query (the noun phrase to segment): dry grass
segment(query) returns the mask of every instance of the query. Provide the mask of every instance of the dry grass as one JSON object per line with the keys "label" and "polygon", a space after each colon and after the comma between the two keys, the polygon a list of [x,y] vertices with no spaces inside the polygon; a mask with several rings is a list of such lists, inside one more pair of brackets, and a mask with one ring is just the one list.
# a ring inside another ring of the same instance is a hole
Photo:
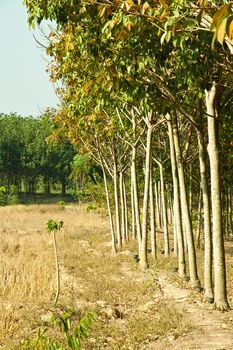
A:
{"label": "dry grass", "polygon": [[161,292],[157,284],[155,271],[142,272],[132,258],[137,249],[135,242],[131,242],[125,250],[113,256],[110,251],[108,222],[96,213],[85,213],[83,206],[67,205],[64,210],[59,210],[58,205],[32,205],[0,208],[0,247],[1,251],[0,262],[1,269],[0,278],[0,293],[2,314],[0,320],[0,341],[1,349],[18,349],[20,340],[30,335],[36,334],[39,328],[47,326],[46,320],[55,310],[52,305],[55,289],[54,252],[51,238],[45,230],[45,221],[51,218],[60,221],[64,221],[64,228],[58,234],[58,247],[61,264],[61,293],[58,305],[58,310],[69,308],[79,311],[79,315],[91,310],[95,310],[99,320],[95,325],[89,340],[84,344],[85,349],[119,349],[132,350],[141,349],[144,343],[170,333],[177,336],[190,330],[190,326],[186,324],[182,312],[177,310],[175,305],[161,298]]}

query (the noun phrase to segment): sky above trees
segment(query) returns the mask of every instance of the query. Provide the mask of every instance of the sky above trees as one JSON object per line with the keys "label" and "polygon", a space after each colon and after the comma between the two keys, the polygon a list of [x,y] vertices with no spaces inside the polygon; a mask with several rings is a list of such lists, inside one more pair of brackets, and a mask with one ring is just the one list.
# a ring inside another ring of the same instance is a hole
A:
{"label": "sky above trees", "polygon": [[5,0],[0,2],[0,40],[1,44],[0,67],[0,75],[1,79],[0,90],[0,112],[5,113],[16,112],[22,115],[29,115],[38,116],[45,108],[57,105],[58,101],[52,84],[49,80],[49,77],[45,70],[47,64],[45,60],[46,56],[40,48],[33,37],[33,33],[39,41],[43,41],[42,35],[39,30],[34,31],[28,27],[26,10],[21,0],[13,0],[9,1]]}

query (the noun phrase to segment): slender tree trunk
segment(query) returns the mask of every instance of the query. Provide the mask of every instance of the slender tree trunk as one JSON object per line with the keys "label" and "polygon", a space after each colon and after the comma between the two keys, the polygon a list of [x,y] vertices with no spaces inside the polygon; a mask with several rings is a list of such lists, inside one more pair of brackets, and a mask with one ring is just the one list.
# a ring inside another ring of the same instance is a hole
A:
{"label": "slender tree trunk", "polygon": [[148,234],[147,230],[148,208],[149,193],[150,171],[151,160],[152,156],[151,152],[152,132],[152,125],[151,121],[152,117],[152,112],[149,112],[147,118],[147,134],[146,153],[145,172],[144,193],[143,203],[142,222],[142,240],[140,250],[140,265],[143,269],[148,268],[147,247],[147,239]]}
{"label": "slender tree trunk", "polygon": [[114,160],[113,158],[114,164],[114,172],[113,176],[114,184],[114,190],[115,208],[115,215],[116,227],[116,231],[118,247],[121,248],[122,246],[122,240],[120,224],[120,218],[119,199],[119,177],[116,160],[114,154]]}
{"label": "slender tree trunk", "polygon": [[53,236],[54,249],[55,257],[56,273],[56,293],[54,301],[54,305],[56,305],[59,297],[60,291],[60,275],[59,262],[58,258],[57,247],[56,236],[55,231],[52,232]]}
{"label": "slender tree trunk", "polygon": [[124,173],[120,172],[119,180],[120,188],[120,194],[121,212],[121,234],[123,243],[126,243],[126,239],[125,224],[125,206],[123,190],[123,174]]}
{"label": "slender tree trunk", "polygon": [[159,220],[161,224],[161,228],[164,228],[163,215],[162,201],[161,186],[161,181],[158,181],[158,201],[159,215],[160,219]]}
{"label": "slender tree trunk", "polygon": [[128,219],[128,213],[127,198],[126,189],[125,178],[123,175],[123,194],[124,204],[125,212],[124,210],[125,224],[125,233],[126,239],[127,241],[129,240],[129,236]]}
{"label": "slender tree trunk", "polygon": [[154,186],[155,190],[155,194],[156,210],[156,223],[158,228],[161,229],[160,211],[159,202],[159,200],[158,185],[156,181],[155,182]]}
{"label": "slender tree trunk", "polygon": [[200,248],[201,239],[202,223],[202,188],[200,187],[198,202],[198,206],[197,225],[197,231],[196,235],[197,247]]}
{"label": "slender tree trunk", "polygon": [[189,187],[189,209],[191,218],[192,220],[192,211],[193,195],[193,191],[192,186],[193,188],[192,184],[193,180],[193,166],[191,162],[190,166]]}
{"label": "slender tree trunk", "polygon": [[176,116],[174,116],[172,126],[173,124],[173,130],[174,142],[176,157],[178,172],[179,183],[180,189],[181,202],[181,206],[183,217],[187,242],[188,249],[189,267],[190,277],[190,281],[193,287],[199,289],[200,287],[200,282],[198,277],[196,259],[196,255],[195,250],[193,233],[191,220],[189,210],[187,195],[185,179],[182,159],[179,140],[178,131],[177,121]]}
{"label": "slender tree trunk", "polygon": [[178,246],[178,268],[179,274],[181,277],[185,277],[186,273],[185,255],[184,248],[184,243],[182,227],[181,214],[180,200],[179,187],[179,183],[176,158],[174,146],[173,131],[172,126],[171,119],[170,115],[167,115],[167,121],[169,138],[170,148],[170,153],[172,172],[173,187],[174,199],[174,221],[176,230],[176,234]]}
{"label": "slender tree trunk", "polygon": [[66,179],[62,179],[62,195],[65,195],[66,193]]}
{"label": "slender tree trunk", "polygon": [[200,171],[201,179],[201,185],[203,200],[204,222],[204,241],[205,245],[204,250],[205,248],[204,257],[204,284],[205,296],[208,302],[213,302],[214,293],[213,292],[212,269],[212,239],[211,226],[210,203],[209,190],[208,185],[206,165],[206,159],[204,142],[203,135],[200,130],[197,133],[198,140],[199,154]]}
{"label": "slender tree trunk", "polygon": [[214,273],[215,287],[215,294],[214,298],[216,308],[223,310],[229,309],[229,305],[227,300],[226,279],[225,256],[223,235],[222,228],[221,196],[220,187],[220,173],[218,141],[218,125],[219,117],[217,113],[218,95],[217,87],[214,83],[210,91],[206,91],[206,102],[208,125],[208,150],[210,162],[211,191],[212,209],[213,238]]}
{"label": "slender tree trunk", "polygon": [[229,216],[228,214],[229,220],[229,231],[231,235],[232,233],[233,228],[232,217],[232,194],[231,189],[232,188],[228,187],[229,204],[228,211],[229,209]]}
{"label": "slender tree trunk", "polygon": [[136,163],[136,148],[134,145],[132,148],[132,159],[131,172],[131,176],[133,184],[134,201],[135,207],[134,206],[135,212],[135,217],[137,233],[138,244],[139,246],[139,252],[142,238],[142,232],[140,218],[140,211],[138,193],[138,184],[137,180]]}
{"label": "slender tree trunk", "polygon": [[136,229],[135,214],[135,210],[134,193],[134,188],[132,176],[132,166],[131,169],[131,220],[132,232],[132,236],[135,240],[136,238]]}
{"label": "slender tree trunk", "polygon": [[107,206],[108,210],[109,220],[111,236],[112,250],[113,253],[116,253],[117,251],[116,246],[116,242],[114,229],[113,220],[112,210],[110,201],[109,192],[108,186],[106,173],[105,169],[103,165],[103,163],[101,160],[102,166],[103,175],[105,188],[106,198]]}
{"label": "slender tree trunk", "polygon": [[167,218],[167,211],[165,194],[164,186],[165,188],[164,181],[164,177],[163,166],[161,163],[157,163],[159,164],[160,174],[161,192],[161,201],[162,207],[163,221],[164,239],[164,249],[166,258],[168,255],[169,257],[170,252],[169,241],[168,227]]}
{"label": "slender tree trunk", "polygon": [[157,259],[156,237],[156,230],[155,215],[154,196],[153,182],[152,173],[152,163],[151,161],[150,174],[150,187],[149,191],[150,203],[150,220],[151,238],[151,254],[154,259]]}

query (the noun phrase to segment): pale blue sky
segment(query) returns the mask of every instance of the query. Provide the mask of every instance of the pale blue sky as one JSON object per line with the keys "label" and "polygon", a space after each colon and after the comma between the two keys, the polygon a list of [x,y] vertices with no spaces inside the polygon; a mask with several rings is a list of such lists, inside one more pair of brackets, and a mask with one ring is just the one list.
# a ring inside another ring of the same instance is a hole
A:
{"label": "pale blue sky", "polygon": [[[0,0],[0,113],[5,113],[16,112],[23,116],[31,115],[36,116],[40,115],[42,110],[48,107],[56,107],[59,102],[56,95],[52,84],[49,80],[49,76],[45,71],[46,67],[46,63],[44,59],[46,55],[38,46],[33,37],[34,30],[29,30],[27,22],[27,15],[25,7],[23,5],[23,0]],[[40,41],[42,39],[40,32],[36,30],[36,36]]]}

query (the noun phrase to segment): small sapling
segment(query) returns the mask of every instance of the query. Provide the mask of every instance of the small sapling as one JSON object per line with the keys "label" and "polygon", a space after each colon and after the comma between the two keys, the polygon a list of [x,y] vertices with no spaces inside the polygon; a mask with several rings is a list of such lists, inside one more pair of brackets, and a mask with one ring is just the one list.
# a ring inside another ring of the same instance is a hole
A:
{"label": "small sapling", "polygon": [[63,225],[63,221],[57,222],[51,219],[49,219],[45,224],[48,232],[51,233],[52,233],[53,237],[54,249],[55,256],[56,272],[56,283],[57,281],[56,289],[56,293],[54,301],[54,305],[56,305],[59,297],[60,291],[60,277],[59,262],[57,249],[56,234],[62,227]]}

